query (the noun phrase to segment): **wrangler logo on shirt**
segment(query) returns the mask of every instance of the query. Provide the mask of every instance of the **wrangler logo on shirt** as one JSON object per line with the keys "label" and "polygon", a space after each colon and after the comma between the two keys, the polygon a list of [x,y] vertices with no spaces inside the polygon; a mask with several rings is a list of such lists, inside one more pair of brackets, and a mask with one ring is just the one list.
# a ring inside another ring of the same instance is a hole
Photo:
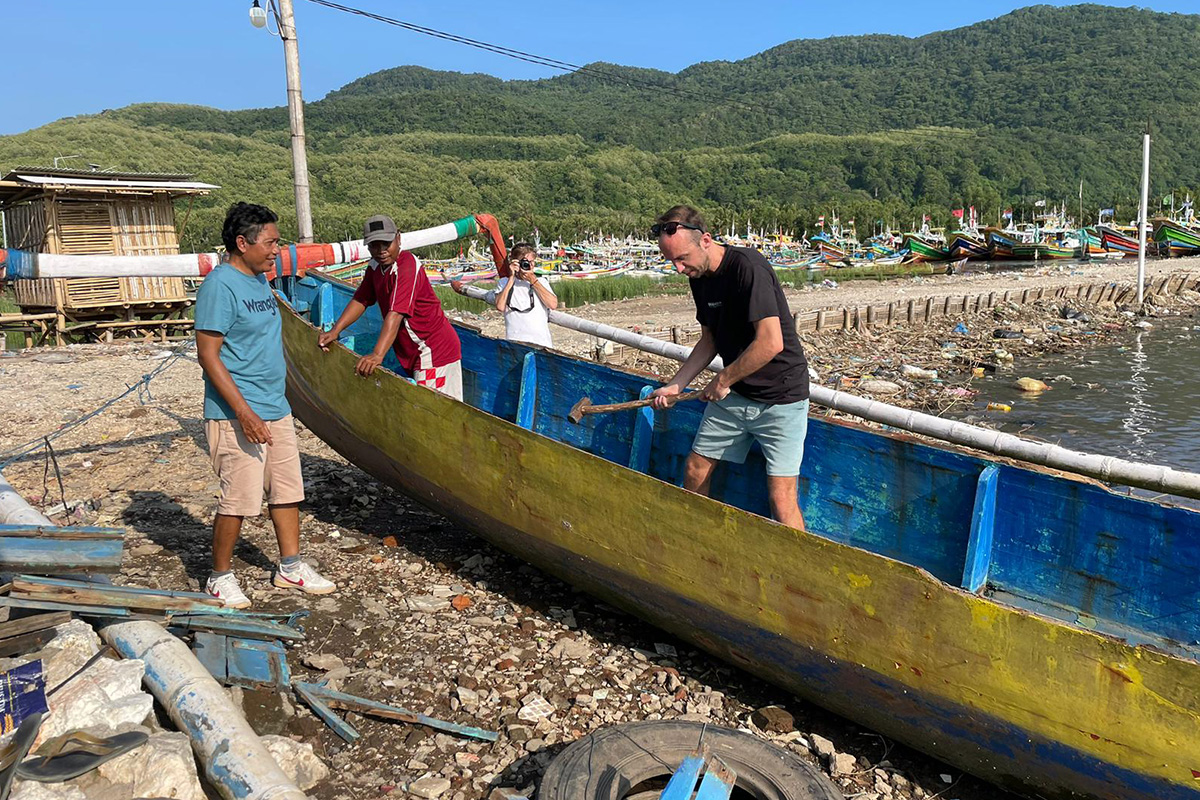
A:
{"label": "wrangler logo on shirt", "polygon": [[267,311],[274,315],[277,309],[276,303],[272,300],[256,300],[244,299],[242,301],[248,312],[253,313],[259,313]]}

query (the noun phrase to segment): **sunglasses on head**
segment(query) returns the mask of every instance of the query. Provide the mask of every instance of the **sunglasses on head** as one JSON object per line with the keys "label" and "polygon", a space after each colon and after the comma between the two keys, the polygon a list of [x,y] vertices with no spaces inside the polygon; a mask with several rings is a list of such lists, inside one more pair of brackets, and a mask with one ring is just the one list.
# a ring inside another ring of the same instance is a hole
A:
{"label": "sunglasses on head", "polygon": [[679,228],[703,232],[702,228],[697,226],[691,225],[682,222],[672,221],[671,222],[659,223],[653,224],[650,229],[651,236],[656,238],[665,235],[672,235],[676,233]]}

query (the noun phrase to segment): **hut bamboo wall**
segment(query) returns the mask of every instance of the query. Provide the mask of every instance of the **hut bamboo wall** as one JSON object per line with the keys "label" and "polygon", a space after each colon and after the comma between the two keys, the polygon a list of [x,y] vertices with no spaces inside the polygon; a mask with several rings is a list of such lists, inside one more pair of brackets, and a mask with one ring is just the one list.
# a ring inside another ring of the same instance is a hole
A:
{"label": "hut bamboo wall", "polygon": [[[131,195],[89,199],[53,196],[6,209],[5,218],[11,241],[27,243],[44,252],[75,255],[106,254],[133,255],[178,254],[173,205],[168,198]],[[134,306],[184,303],[188,300],[182,278],[110,278],[22,281],[16,283],[17,303],[23,307],[39,308],[56,307],[66,311],[87,310],[99,312],[107,308],[120,309]]]}

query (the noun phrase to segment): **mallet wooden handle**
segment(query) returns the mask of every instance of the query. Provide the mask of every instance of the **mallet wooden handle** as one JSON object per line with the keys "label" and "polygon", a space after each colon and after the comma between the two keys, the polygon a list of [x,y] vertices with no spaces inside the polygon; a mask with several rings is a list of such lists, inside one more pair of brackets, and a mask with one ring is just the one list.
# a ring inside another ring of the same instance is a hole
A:
{"label": "mallet wooden handle", "polygon": [[[613,404],[591,405],[585,405],[579,409],[581,415],[588,415],[636,409],[651,405],[654,401],[655,397],[648,397],[643,399]],[[668,397],[669,404],[673,405],[680,402],[697,399],[702,395],[703,389]]]}

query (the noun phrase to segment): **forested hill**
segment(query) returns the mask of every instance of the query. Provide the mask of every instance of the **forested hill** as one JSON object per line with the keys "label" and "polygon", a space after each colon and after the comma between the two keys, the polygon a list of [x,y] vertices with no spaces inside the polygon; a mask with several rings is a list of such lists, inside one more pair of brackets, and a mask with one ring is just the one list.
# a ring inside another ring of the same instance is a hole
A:
{"label": "forested hill", "polygon": [[[1132,216],[1139,172],[1140,132],[1151,118],[1155,132],[1154,193],[1200,186],[1200,16],[1085,5],[1062,8],[1036,6],[972,26],[912,39],[882,35],[792,41],[741,61],[699,63],[676,74],[607,64],[540,81],[502,81],[490,76],[401,67],[364,76],[306,108],[318,238],[341,238],[364,214],[389,209],[408,226],[431,224],[476,211],[491,211],[520,236],[536,224],[546,234],[641,228],[649,216],[680,199],[698,203],[719,220],[752,213],[755,223],[803,228],[835,206],[844,215],[905,225],[922,212],[944,220],[954,204],[974,204],[992,219],[1000,207],[1066,199],[1076,209],[1082,179],[1087,209],[1117,205],[1121,216]],[[0,137],[0,169],[20,163],[48,163],[55,154],[86,153],[89,160],[128,169],[189,170],[226,188],[194,215],[188,243],[212,244],[219,207],[238,197],[258,197],[285,211],[291,204],[286,109],[230,111],[154,103],[63,120],[17,136]]]}

